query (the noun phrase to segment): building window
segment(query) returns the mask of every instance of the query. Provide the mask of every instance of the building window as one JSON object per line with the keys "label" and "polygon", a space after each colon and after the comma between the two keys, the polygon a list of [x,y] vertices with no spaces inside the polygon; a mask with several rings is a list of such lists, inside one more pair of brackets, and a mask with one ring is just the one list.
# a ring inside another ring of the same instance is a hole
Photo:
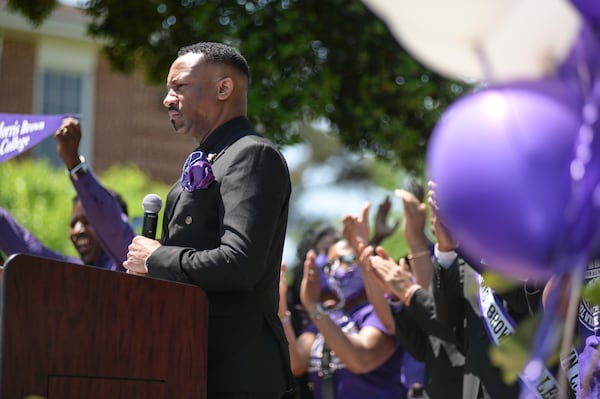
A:
{"label": "building window", "polygon": [[[57,71],[46,70],[41,73],[41,112],[44,114],[82,114],[83,83],[83,78],[82,74],[61,72]],[[46,139],[36,146],[34,152],[35,156],[48,159],[54,165],[61,166],[63,163],[56,151],[56,140],[51,136]]]}

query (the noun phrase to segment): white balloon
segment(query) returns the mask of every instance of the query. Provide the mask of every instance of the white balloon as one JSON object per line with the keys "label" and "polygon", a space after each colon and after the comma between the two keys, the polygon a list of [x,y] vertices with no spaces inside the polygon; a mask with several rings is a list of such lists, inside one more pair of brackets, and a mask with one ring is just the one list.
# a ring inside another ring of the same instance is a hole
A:
{"label": "white balloon", "polygon": [[399,42],[414,58],[429,68],[449,78],[470,81],[484,81],[497,83],[523,79],[535,79],[550,75],[565,58],[578,36],[582,21],[579,12],[566,0],[362,0],[368,7],[383,20]]}

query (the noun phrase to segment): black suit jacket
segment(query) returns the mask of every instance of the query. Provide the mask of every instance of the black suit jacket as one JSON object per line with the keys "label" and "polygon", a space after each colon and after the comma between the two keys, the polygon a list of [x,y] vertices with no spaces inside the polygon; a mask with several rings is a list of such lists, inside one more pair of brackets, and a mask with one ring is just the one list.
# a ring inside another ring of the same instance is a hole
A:
{"label": "black suit jacket", "polygon": [[279,273],[287,222],[291,185],[286,162],[281,154],[272,143],[254,132],[248,120],[240,116],[214,131],[198,149],[208,154],[216,154],[212,168],[216,180],[207,188],[185,193],[177,181],[168,194],[163,225],[162,247],[158,248],[147,261],[150,276],[197,285],[205,290],[209,305],[208,328],[208,368],[207,383],[209,392],[283,392],[292,382],[287,344],[282,326],[277,316]]}
{"label": "black suit jacket", "polygon": [[454,332],[438,321],[432,294],[420,288],[413,295],[408,306],[403,306],[399,311],[392,309],[396,330],[396,334],[402,346],[416,359],[425,363],[425,397],[431,399],[460,399],[462,395],[464,357],[456,347],[456,337]]}
{"label": "black suit jacket", "polygon": [[[445,269],[436,262],[434,277],[434,297],[439,320],[454,330],[465,354],[463,393],[463,399],[491,398],[514,399],[519,398],[520,388],[519,383],[509,384],[504,383],[500,369],[492,365],[489,355],[490,341],[481,318],[477,294],[476,271],[461,258],[458,258],[450,268]],[[504,295],[499,295],[512,318],[517,322],[530,313],[529,299],[524,286]]]}

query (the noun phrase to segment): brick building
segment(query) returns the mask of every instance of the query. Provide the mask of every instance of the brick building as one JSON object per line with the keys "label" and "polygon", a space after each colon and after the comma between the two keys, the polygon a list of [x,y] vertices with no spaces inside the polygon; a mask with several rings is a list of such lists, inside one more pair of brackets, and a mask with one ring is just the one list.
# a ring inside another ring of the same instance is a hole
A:
{"label": "brick building", "polygon": [[[113,71],[101,51],[101,43],[86,36],[86,16],[76,8],[60,5],[41,26],[35,27],[23,17],[7,10],[5,0],[0,0],[0,113],[47,114],[81,113],[84,136],[81,151],[96,171],[100,172],[115,163],[134,163],[157,180],[170,184],[178,178],[180,166],[187,155],[196,145],[192,139],[175,135],[169,123],[167,113],[161,104],[165,93],[164,85],[152,86],[145,83],[141,73],[126,75]],[[48,157],[61,166],[56,154],[54,138],[50,138],[22,156]],[[156,71],[166,77],[166,71]]]}

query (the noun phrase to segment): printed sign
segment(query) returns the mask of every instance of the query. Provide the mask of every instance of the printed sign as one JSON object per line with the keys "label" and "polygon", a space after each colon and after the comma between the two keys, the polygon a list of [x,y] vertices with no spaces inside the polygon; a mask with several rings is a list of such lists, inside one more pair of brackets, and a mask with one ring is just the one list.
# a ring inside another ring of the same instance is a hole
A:
{"label": "printed sign", "polygon": [[0,113],[0,163],[12,158],[33,147],[54,133],[60,127],[62,120],[69,115],[41,115],[19,114],[4,114]]}

